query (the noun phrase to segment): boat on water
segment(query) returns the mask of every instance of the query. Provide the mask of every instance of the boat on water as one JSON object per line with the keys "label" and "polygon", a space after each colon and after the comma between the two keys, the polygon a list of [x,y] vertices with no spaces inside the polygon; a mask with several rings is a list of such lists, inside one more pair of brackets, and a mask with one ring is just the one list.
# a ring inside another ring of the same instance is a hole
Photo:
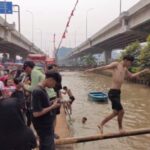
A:
{"label": "boat on water", "polygon": [[108,95],[106,93],[102,92],[90,92],[88,95],[89,99],[96,102],[108,102]]}

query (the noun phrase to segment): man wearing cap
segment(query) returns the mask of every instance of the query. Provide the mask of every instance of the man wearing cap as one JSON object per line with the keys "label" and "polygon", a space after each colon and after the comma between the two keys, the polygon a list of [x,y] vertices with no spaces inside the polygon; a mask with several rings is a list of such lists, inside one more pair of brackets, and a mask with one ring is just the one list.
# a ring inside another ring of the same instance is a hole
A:
{"label": "man wearing cap", "polygon": [[33,120],[33,124],[36,131],[39,137],[40,145],[40,150],[55,150],[54,137],[54,128],[53,124],[55,117],[55,115],[51,111],[57,108],[60,107],[60,102],[57,100],[53,101],[55,102],[50,102],[49,99],[49,97],[47,93],[46,88],[54,88],[57,83],[59,82],[60,74],[56,72],[48,71],[47,71],[45,75],[46,78],[33,90],[32,95],[32,102]]}
{"label": "man wearing cap", "polygon": [[25,61],[23,66],[23,70],[25,71],[27,75],[31,75],[31,85],[26,85],[25,83],[24,87],[26,90],[32,92],[32,91],[37,84],[38,86],[38,83],[42,81],[43,79],[44,81],[45,76],[41,67],[35,66],[34,62],[32,61]]}
{"label": "man wearing cap", "polygon": [[[35,66],[34,62],[32,61],[25,61],[23,67],[24,72],[27,74],[27,77],[31,78],[29,79],[31,82],[30,86],[29,84],[23,84],[23,88],[28,91],[31,92],[32,92],[34,88],[38,85],[38,83],[44,80],[45,78],[45,76],[41,67]],[[27,110],[26,114],[27,118],[27,125],[30,126],[31,122],[31,101],[30,94],[28,94],[26,102]]]}

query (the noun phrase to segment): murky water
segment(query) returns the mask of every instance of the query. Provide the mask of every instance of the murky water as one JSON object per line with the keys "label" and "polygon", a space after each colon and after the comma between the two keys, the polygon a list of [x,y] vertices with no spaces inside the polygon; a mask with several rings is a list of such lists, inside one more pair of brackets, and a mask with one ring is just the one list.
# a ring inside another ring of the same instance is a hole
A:
{"label": "murky water", "polygon": [[[108,91],[111,84],[111,78],[106,76],[95,74],[85,74],[81,72],[62,72],[63,80],[63,84],[69,87],[72,91],[76,98],[76,100],[73,105],[72,125],[71,123],[70,125],[73,136],[83,136],[94,135],[98,133],[97,124],[107,115],[112,111],[110,103],[106,104],[100,104],[93,102],[89,101],[87,96],[89,91]],[[150,88],[142,85],[135,84],[125,83],[122,88],[122,101],[125,111],[125,115],[123,123],[126,130],[130,129],[143,128],[150,128]],[[75,150],[150,150],[150,135],[139,135],[141,136],[128,137],[98,141],[79,144],[74,145]],[[116,118],[115,118],[109,122],[105,125],[104,131],[105,133],[118,132],[118,127]],[[85,115],[88,119],[85,125],[82,124],[81,120]]]}

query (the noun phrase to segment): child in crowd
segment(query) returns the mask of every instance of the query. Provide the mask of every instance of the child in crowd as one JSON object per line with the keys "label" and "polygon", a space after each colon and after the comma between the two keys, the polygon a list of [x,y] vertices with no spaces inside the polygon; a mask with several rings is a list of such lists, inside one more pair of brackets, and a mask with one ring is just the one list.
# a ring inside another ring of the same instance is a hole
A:
{"label": "child in crowd", "polygon": [[75,97],[73,95],[71,90],[66,86],[64,86],[63,89],[65,91],[62,91],[62,94],[67,94],[69,98],[69,101],[63,103],[66,113],[67,112],[70,114],[72,114],[72,107],[71,106],[73,102],[75,99]]}

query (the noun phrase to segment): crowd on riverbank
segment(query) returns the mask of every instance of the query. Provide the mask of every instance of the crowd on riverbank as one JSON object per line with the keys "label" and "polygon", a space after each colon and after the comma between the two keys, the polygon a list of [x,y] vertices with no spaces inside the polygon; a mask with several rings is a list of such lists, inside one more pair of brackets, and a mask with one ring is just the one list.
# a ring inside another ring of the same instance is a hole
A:
{"label": "crowd on riverbank", "polygon": [[35,66],[34,62],[30,61],[25,61],[23,65],[18,67],[7,66],[7,68],[2,65],[0,67],[0,118],[1,122],[0,127],[0,149],[7,150],[13,149],[14,150],[30,150],[38,145],[36,143],[36,138],[33,132],[34,131],[30,128],[32,124],[39,138],[40,150],[44,150],[49,149],[54,150],[55,148],[54,140],[60,137],[54,131],[56,123],[56,118],[59,113],[60,115],[60,107],[64,106],[65,109],[71,113],[71,105],[75,99],[70,89],[65,86],[63,94],[67,94],[69,97],[69,101],[65,102],[62,101],[62,86],[61,84],[62,78],[58,70],[58,66],[54,64],[47,66],[45,71],[42,67]]}

